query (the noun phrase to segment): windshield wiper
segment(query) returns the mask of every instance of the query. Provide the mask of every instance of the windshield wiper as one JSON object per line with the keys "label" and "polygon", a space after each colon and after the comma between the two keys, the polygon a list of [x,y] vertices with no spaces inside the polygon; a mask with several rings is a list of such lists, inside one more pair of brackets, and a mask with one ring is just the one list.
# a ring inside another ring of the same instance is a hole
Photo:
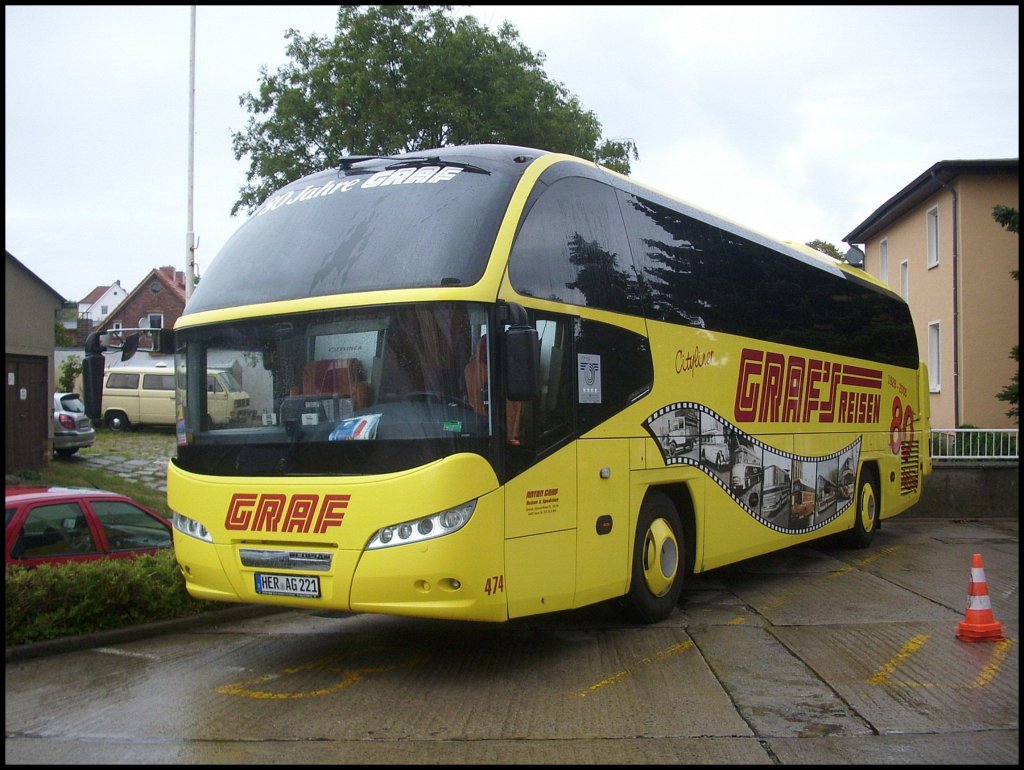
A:
{"label": "windshield wiper", "polygon": [[408,158],[386,166],[385,170],[391,170],[403,168],[415,168],[434,165],[441,166],[457,167],[469,172],[490,175],[491,172],[481,167],[472,164],[448,160],[444,160],[437,156],[430,157],[416,157]]}
{"label": "windshield wiper", "polygon": [[387,159],[394,156],[370,155],[352,155],[338,160],[337,164],[342,170],[347,172],[352,170],[352,166],[353,164],[376,159]]}

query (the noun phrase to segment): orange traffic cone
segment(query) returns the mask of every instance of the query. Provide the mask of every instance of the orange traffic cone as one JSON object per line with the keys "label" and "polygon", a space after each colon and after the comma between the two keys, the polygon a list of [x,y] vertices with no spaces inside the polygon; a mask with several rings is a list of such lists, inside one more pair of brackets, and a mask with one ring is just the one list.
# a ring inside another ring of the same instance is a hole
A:
{"label": "orange traffic cone", "polygon": [[1004,640],[1002,624],[995,620],[987,587],[981,554],[974,554],[968,593],[968,605],[965,618],[958,626],[957,637],[962,641],[971,642]]}

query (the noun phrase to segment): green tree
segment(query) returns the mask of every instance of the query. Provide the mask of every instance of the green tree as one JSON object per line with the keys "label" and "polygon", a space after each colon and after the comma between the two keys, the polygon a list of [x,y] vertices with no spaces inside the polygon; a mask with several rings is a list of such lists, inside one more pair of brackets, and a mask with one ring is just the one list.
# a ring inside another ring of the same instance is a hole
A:
{"label": "green tree", "polygon": [[60,367],[59,382],[59,388],[61,392],[71,392],[75,390],[75,384],[78,377],[82,374],[83,368],[82,359],[76,355],[70,355],[65,358]]}
{"label": "green tree", "polygon": [[[1019,420],[1019,344],[1012,347],[1009,357],[1018,364],[1018,369],[1011,378],[1011,382],[995,395],[999,400],[1007,402],[1012,407],[1006,412],[1007,416]],[[1011,233],[1019,233],[1019,210],[1001,205],[996,205],[993,209],[993,219]],[[1009,272],[1013,280],[1019,281],[1019,269]]]}
{"label": "green tree", "polygon": [[805,245],[841,261],[845,261],[844,253],[838,247],[831,243],[820,239],[816,239],[805,244]]}
{"label": "green tree", "polygon": [[495,35],[471,16],[455,17],[450,6],[395,5],[387,6],[340,6],[334,39],[286,30],[288,63],[272,74],[261,67],[258,91],[241,95],[240,103],[250,114],[245,130],[233,134],[232,141],[236,161],[248,155],[250,166],[231,213],[254,210],[271,192],[304,175],[338,165],[339,160],[349,154],[383,155],[470,143],[506,143],[575,154],[627,175],[639,152],[631,139],[602,139],[600,122],[564,85],[548,78],[543,69],[545,54],[532,52],[520,42],[517,29],[505,21]]}
{"label": "green tree", "polygon": [[69,347],[74,345],[74,337],[70,331],[65,328],[61,322],[57,321],[54,326],[55,338],[55,345],[59,347]]}

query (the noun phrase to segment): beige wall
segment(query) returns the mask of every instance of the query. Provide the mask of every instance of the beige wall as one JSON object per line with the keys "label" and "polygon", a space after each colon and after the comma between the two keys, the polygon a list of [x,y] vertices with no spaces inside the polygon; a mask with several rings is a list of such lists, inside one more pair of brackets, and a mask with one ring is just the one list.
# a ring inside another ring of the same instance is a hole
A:
{"label": "beige wall", "polygon": [[5,260],[5,352],[9,354],[39,356],[47,356],[52,367],[55,338],[54,326],[56,319],[56,312],[63,305],[55,295],[9,260]]}
{"label": "beige wall", "polygon": [[[53,371],[56,312],[63,306],[59,297],[9,259],[5,259],[5,354],[9,356],[29,356],[43,358],[47,361],[48,382],[44,402],[38,406],[45,410],[46,433],[40,446],[44,458],[48,459],[52,452],[51,395],[54,391],[56,379]],[[5,430],[16,430],[11,426],[5,426]]]}
{"label": "beige wall", "polygon": [[1009,405],[994,396],[1009,383],[1018,366],[1009,356],[1011,349],[1019,340],[1019,283],[1009,276],[1019,265],[1019,234],[1009,233],[991,218],[993,205],[1000,204],[1019,209],[1019,177],[963,177],[961,186],[962,222],[960,261],[961,323],[961,422],[983,427],[1012,427],[1017,424],[1004,415]]}
{"label": "beige wall", "polygon": [[[1000,204],[1019,209],[1019,176],[962,175],[953,181],[959,213],[957,253],[960,317],[958,384],[960,393],[960,423],[989,428],[1016,427],[1016,422],[1005,415],[1008,405],[994,396],[1008,384],[1018,365],[1009,358],[1010,349],[1018,342],[1019,308],[1019,284],[1011,279],[1009,273],[1018,267],[1019,235],[1006,232],[992,217],[993,206]],[[953,194],[943,189],[865,244],[865,271],[884,279],[895,291],[900,291],[900,264],[906,259],[908,270],[908,298],[915,324],[921,360],[928,362],[928,325],[938,321],[941,337],[939,374],[941,381],[931,397],[931,422],[934,427],[955,427],[953,260],[954,217]],[[938,206],[939,226],[939,265],[927,268],[927,211]],[[888,244],[888,275],[880,275],[880,253],[883,240]]]}

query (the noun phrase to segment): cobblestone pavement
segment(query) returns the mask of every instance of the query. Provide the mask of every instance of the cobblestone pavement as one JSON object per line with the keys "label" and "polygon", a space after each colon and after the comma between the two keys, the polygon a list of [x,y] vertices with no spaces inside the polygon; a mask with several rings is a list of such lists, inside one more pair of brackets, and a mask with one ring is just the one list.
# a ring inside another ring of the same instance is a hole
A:
{"label": "cobblestone pavement", "polygon": [[132,431],[118,436],[109,448],[94,446],[80,451],[70,460],[90,467],[102,469],[131,481],[136,481],[165,493],[168,460],[175,454],[175,435],[170,432],[155,432]]}
{"label": "cobblestone pavement", "polygon": [[127,458],[115,455],[101,455],[87,456],[83,455],[81,461],[87,466],[106,470],[128,480],[142,483],[149,487],[165,492],[167,488],[166,479],[169,456],[144,458]]}

